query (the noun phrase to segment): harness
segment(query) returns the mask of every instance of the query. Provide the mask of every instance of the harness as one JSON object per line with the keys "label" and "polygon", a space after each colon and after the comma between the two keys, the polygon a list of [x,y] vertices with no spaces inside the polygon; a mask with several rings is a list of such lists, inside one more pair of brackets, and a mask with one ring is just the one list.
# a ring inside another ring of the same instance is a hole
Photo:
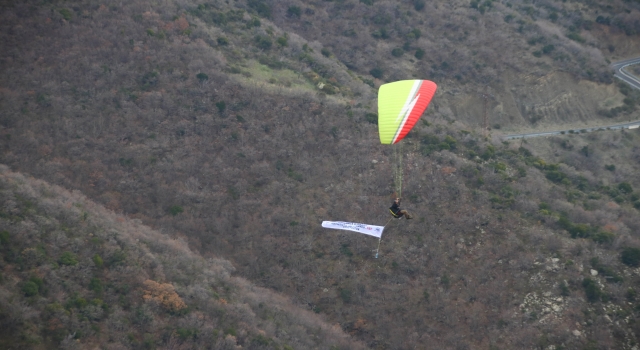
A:
{"label": "harness", "polygon": [[397,215],[393,210],[389,209],[390,212],[393,217],[398,219],[402,217],[402,215]]}

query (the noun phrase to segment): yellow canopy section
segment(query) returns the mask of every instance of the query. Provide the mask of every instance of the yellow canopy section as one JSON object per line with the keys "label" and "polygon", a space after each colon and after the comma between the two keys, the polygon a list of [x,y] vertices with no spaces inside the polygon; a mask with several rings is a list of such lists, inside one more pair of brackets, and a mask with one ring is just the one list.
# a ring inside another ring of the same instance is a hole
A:
{"label": "yellow canopy section", "polygon": [[380,140],[382,144],[394,144],[403,139],[419,119],[429,104],[438,87],[434,82],[427,80],[403,80],[382,85],[379,89],[378,96],[378,121]]}

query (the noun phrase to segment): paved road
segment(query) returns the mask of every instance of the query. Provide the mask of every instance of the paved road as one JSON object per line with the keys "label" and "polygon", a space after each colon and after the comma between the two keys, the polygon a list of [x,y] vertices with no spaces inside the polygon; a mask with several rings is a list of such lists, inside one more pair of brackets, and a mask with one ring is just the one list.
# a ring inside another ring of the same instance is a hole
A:
{"label": "paved road", "polygon": [[640,128],[640,121],[636,121],[628,123],[621,124],[611,125],[600,127],[594,127],[579,129],[570,129],[555,131],[542,132],[534,133],[514,134],[502,136],[502,140],[511,140],[515,139],[528,138],[548,136],[570,134],[576,134],[601,130],[631,129]]}
{"label": "paved road", "polygon": [[[502,136],[502,140],[509,140],[527,138],[549,136],[576,133],[591,132],[599,130],[634,129],[640,127],[640,121],[635,121],[627,123],[579,129],[570,129],[554,131],[532,133],[514,134]],[[626,82],[631,86],[637,89],[640,89],[640,79],[627,72],[623,69],[631,65],[640,64],[640,57],[637,58],[629,59],[611,64],[611,66],[615,71],[614,76]]]}
{"label": "paved road", "polygon": [[625,71],[624,68],[631,65],[640,64],[640,57],[637,58],[629,59],[611,64],[611,67],[614,68],[615,72],[614,76],[626,82],[633,87],[640,90],[640,79]]}

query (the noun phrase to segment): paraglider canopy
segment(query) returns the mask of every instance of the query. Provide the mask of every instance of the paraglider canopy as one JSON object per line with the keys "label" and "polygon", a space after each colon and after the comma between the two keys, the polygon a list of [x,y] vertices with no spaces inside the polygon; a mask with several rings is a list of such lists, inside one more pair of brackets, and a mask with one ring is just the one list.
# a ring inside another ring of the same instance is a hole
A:
{"label": "paraglider canopy", "polygon": [[397,143],[404,138],[417,122],[429,104],[436,91],[437,86],[434,82],[427,80],[404,80],[381,85],[378,94],[378,121],[380,140],[382,144],[393,144]]}

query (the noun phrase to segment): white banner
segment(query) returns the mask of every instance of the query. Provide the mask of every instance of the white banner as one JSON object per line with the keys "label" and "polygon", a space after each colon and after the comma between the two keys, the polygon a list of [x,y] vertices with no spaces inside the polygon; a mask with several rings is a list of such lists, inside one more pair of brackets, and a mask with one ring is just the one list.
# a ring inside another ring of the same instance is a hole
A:
{"label": "white banner", "polygon": [[358,223],[346,222],[324,221],[322,223],[322,227],[334,229],[346,230],[353,231],[376,237],[380,238],[383,232],[384,228],[383,226],[377,226]]}

